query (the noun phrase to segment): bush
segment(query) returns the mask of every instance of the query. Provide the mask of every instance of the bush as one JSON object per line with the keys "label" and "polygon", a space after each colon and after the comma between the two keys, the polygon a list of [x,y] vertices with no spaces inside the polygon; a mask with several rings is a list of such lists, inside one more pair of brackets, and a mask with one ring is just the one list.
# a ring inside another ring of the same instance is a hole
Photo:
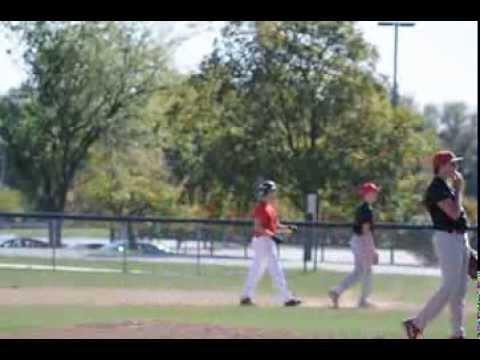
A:
{"label": "bush", "polygon": [[4,187],[0,187],[0,211],[7,212],[18,212],[23,211],[22,200],[21,193],[15,190],[9,189]]}
{"label": "bush", "polygon": [[476,198],[469,197],[465,197],[463,203],[467,216],[471,225],[476,224],[477,224],[478,205],[477,200]]}

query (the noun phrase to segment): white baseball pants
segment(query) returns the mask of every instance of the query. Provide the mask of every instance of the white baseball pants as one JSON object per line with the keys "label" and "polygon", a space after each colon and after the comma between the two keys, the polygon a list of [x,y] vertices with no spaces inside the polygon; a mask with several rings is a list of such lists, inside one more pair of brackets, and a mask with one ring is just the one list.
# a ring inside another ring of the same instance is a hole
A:
{"label": "white baseball pants", "polygon": [[371,294],[372,286],[372,269],[371,253],[373,253],[373,248],[370,250],[371,244],[362,244],[362,238],[354,234],[351,241],[351,247],[354,257],[354,270],[340,282],[333,290],[335,292],[340,295],[346,290],[351,287],[360,280],[362,285],[359,303],[363,303],[367,301],[368,296]]}
{"label": "white baseball pants", "polygon": [[439,261],[442,277],[442,282],[440,287],[413,321],[418,328],[424,329],[429,322],[437,316],[448,302],[450,308],[451,318],[452,336],[464,336],[464,309],[465,297],[467,292],[468,278],[467,270],[469,257],[468,248],[468,238],[466,234],[449,233],[442,231],[436,231],[434,235],[434,248]]}
{"label": "white baseball pants", "polygon": [[253,237],[252,242],[252,247],[255,254],[247,275],[245,285],[242,292],[242,298],[253,298],[255,289],[258,282],[262,277],[267,267],[272,278],[272,282],[279,292],[283,302],[290,300],[292,296],[288,289],[284,273],[280,265],[277,257],[276,244],[269,236],[262,236],[260,237]]}

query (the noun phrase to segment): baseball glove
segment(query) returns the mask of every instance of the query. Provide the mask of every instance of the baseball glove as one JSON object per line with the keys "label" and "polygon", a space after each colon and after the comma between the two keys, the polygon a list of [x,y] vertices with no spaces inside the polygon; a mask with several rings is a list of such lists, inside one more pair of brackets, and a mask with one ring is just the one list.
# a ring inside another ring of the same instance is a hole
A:
{"label": "baseball glove", "polygon": [[288,228],[292,233],[294,233],[298,232],[298,227],[295,225],[289,225]]}
{"label": "baseball glove", "polygon": [[478,268],[477,262],[478,256],[476,251],[472,249],[469,249],[470,255],[469,257],[468,272],[469,275],[472,280],[477,280],[477,276]]}
{"label": "baseball glove", "polygon": [[272,239],[275,243],[280,244],[284,243],[284,240],[281,238],[277,236],[272,236]]}

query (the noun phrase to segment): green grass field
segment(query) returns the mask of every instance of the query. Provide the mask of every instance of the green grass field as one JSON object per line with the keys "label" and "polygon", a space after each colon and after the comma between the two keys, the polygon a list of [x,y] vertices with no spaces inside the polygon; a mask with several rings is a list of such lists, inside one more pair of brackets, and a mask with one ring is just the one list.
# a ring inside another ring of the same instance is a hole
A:
{"label": "green grass field", "polygon": [[[301,337],[332,338],[389,338],[393,339],[403,337],[400,328],[400,323],[408,314],[402,311],[376,312],[365,310],[347,309],[341,310],[302,308],[291,309],[277,308],[241,308],[234,306],[210,307],[206,308],[190,307],[170,307],[134,306],[102,307],[69,306],[31,306],[19,308],[14,307],[0,307],[0,332],[20,333],[29,329],[62,327],[77,324],[115,322],[126,320],[164,320],[185,323],[219,325],[233,327],[261,328],[265,330],[288,330]],[[442,316],[431,324],[425,334],[425,338],[444,338],[448,336],[448,320],[446,316]],[[470,337],[473,338],[475,322],[471,313],[467,322]]]}
{"label": "green grass field", "polygon": [[[0,270],[0,288],[20,287],[18,288],[41,287],[149,289],[158,290],[207,290],[233,293],[232,305],[222,306],[144,306],[134,305],[112,306],[56,305],[0,305],[0,332],[21,332],[30,329],[61,327],[76,324],[101,323],[124,320],[165,320],[179,322],[218,325],[234,327],[250,327],[268,330],[289,330],[300,336],[326,338],[396,338],[404,337],[400,330],[400,321],[406,317],[412,315],[412,310],[403,308],[386,310],[372,309],[345,309],[335,310],[324,307],[303,307],[292,309],[273,307],[241,308],[235,305],[246,272],[245,268],[202,265],[200,276],[196,272],[195,265],[130,263],[131,268],[153,271],[147,275],[82,273],[53,271]],[[411,276],[385,275],[375,275],[372,301],[389,301],[403,303],[415,309],[421,307],[439,284],[439,278]],[[346,274],[323,271],[305,274],[300,271],[287,271],[289,287],[299,296],[325,298],[327,290]],[[477,299],[475,284],[471,281],[466,307],[466,327],[470,337],[475,337],[475,318]],[[449,335],[448,314],[445,310],[441,316],[430,325],[425,334],[426,338],[444,338]],[[270,280],[267,275],[258,286],[259,295],[273,294]],[[119,266],[113,262],[96,262],[96,266]],[[73,265],[87,266],[85,261],[68,261]],[[356,296],[359,289],[352,289],[349,294]],[[0,258],[1,263],[12,259]]]}
{"label": "green grass field", "polygon": [[[78,237],[101,238],[109,238],[109,228],[88,228],[63,228],[62,233],[63,237]],[[7,235],[13,234],[17,236],[30,237],[48,237],[48,229],[46,223],[44,229],[0,229],[0,235]]]}

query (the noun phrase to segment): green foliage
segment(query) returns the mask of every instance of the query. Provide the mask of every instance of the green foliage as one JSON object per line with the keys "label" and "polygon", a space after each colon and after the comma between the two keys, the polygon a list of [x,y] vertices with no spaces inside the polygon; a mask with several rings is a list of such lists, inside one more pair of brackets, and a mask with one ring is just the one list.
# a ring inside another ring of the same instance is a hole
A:
{"label": "green foliage", "polygon": [[255,184],[264,179],[274,179],[280,186],[279,203],[282,219],[303,219],[305,193],[315,191],[320,194],[320,220],[350,221],[358,201],[356,188],[364,180],[376,181],[383,189],[376,208],[381,222],[427,222],[421,199],[432,173],[423,171],[422,160],[441,145],[465,156],[464,170],[469,195],[476,195],[476,115],[468,115],[463,104],[447,104],[442,110],[430,105],[420,117],[413,99],[403,99],[398,109],[391,108],[386,82],[375,70],[377,50],[365,41],[353,21],[230,21],[215,42],[214,51],[202,64],[199,73],[186,76],[175,74],[168,67],[168,48],[160,47],[143,25],[132,22],[38,22],[4,22],[5,27],[19,38],[25,50],[23,55],[28,71],[28,80],[19,88],[0,98],[0,137],[8,148],[10,184],[20,189],[33,208],[39,210],[62,211],[67,203],[69,210],[141,215],[153,213],[165,216],[247,217],[253,204]]}
{"label": "green foliage", "polygon": [[35,209],[46,211],[63,211],[67,194],[76,173],[85,161],[89,150],[94,143],[114,126],[119,126],[136,115],[151,95],[161,87],[166,68],[164,51],[153,43],[148,33],[133,23],[109,22],[40,22],[23,22],[11,24],[10,29],[19,36],[25,49],[23,56],[28,72],[28,79],[23,85],[0,100],[0,135],[7,144],[12,165],[19,176],[18,186],[34,204]]}
{"label": "green foliage", "polygon": [[20,212],[23,210],[21,193],[18,191],[3,187],[0,187],[0,211],[7,212]]}
{"label": "green foliage", "polygon": [[298,211],[304,208],[304,194],[311,191],[320,191],[323,219],[345,217],[357,200],[355,190],[358,184],[366,180],[378,181],[384,189],[385,218],[406,218],[417,205],[415,196],[412,201],[397,192],[400,188],[410,194],[414,193],[418,182],[415,177],[419,170],[418,160],[432,151],[435,141],[433,132],[426,130],[421,117],[404,107],[394,111],[389,104],[386,88],[373,71],[377,53],[362,37],[352,22],[232,22],[226,26],[216,44],[214,52],[202,65],[201,73],[188,79],[173,97],[170,110],[165,115],[174,142],[166,145],[166,153],[178,178],[185,182],[191,200],[205,202],[214,194],[245,212],[251,201],[255,184],[266,177],[275,179]]}
{"label": "green foliage", "polygon": [[107,212],[116,215],[146,215],[147,213],[158,212],[163,216],[170,215],[175,206],[176,200],[176,190],[166,182],[165,173],[163,169],[161,155],[153,151],[145,151],[141,149],[125,149],[121,152],[95,147],[90,159],[88,168],[79,175],[78,183],[71,195],[71,202],[84,211]]}
{"label": "green foliage", "polygon": [[440,139],[440,146],[453,151],[458,155],[464,157],[464,161],[461,164],[461,169],[466,181],[466,192],[469,196],[476,197],[478,190],[478,161],[477,157],[478,147],[478,118],[477,113],[470,113],[466,104],[461,102],[456,102],[452,103],[446,103],[439,107],[432,105],[427,105],[424,110],[424,115],[428,122],[437,133]]}
{"label": "green foliage", "polygon": [[478,215],[478,202],[476,198],[469,197],[465,197],[463,201],[463,205],[465,209],[466,214],[471,224],[475,224],[477,223]]}

